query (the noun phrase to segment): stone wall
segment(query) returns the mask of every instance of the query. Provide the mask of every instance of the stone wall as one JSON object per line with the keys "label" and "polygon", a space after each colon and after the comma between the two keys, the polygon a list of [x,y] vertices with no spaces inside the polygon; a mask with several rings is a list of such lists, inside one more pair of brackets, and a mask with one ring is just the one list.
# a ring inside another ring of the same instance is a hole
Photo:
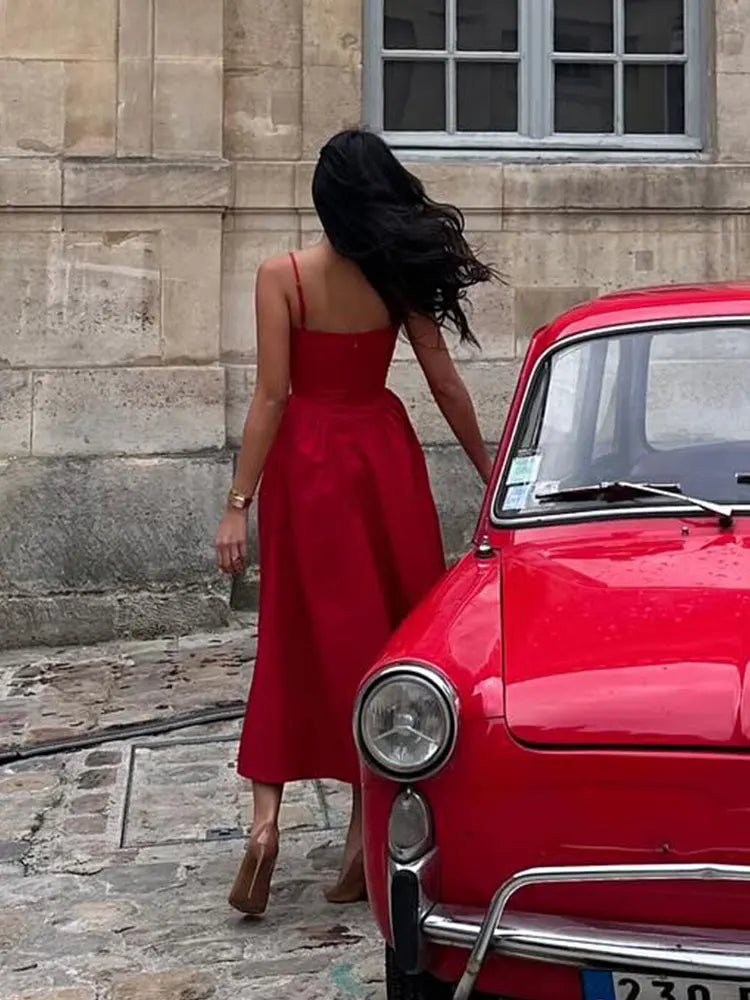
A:
{"label": "stone wall", "polygon": [[[361,0],[0,0],[0,645],[85,641],[117,635],[170,633],[219,624],[226,619],[229,590],[213,573],[212,541],[254,377],[253,275],[262,257],[309,243],[317,232],[308,189],[316,151],[327,135],[360,119]],[[440,160],[414,164],[435,193],[464,207],[472,237],[509,280],[476,296],[475,321],[485,351],[458,353],[458,361],[477,402],[486,438],[495,442],[527,335],[545,319],[584,297],[626,285],[739,277],[747,274],[750,191],[750,13],[740,0],[722,0],[716,6],[710,106],[711,146],[702,160],[669,163],[535,164]],[[426,445],[450,552],[460,552],[470,536],[481,490],[430,400],[409,352],[401,348],[392,374]],[[252,599],[252,586],[236,587],[237,599]]]}

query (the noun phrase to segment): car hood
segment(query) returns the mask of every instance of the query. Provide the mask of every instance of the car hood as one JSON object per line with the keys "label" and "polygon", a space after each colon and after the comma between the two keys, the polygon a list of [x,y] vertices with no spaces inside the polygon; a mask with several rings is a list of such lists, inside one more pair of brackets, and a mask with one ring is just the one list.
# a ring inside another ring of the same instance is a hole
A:
{"label": "car hood", "polygon": [[670,519],[528,529],[515,534],[513,543],[503,550],[502,592],[507,723],[516,740],[547,747],[602,746],[750,749],[750,532],[742,521],[726,532],[701,518],[686,523]]}

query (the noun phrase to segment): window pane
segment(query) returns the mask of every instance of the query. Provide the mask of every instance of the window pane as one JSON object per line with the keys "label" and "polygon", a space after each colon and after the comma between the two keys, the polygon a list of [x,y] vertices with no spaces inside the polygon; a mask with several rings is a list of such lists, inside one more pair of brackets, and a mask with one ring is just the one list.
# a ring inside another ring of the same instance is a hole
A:
{"label": "window pane", "polygon": [[614,49],[614,29],[612,0],[555,0],[555,15],[554,19],[555,35],[554,47],[556,52],[602,52],[611,53]]}
{"label": "window pane", "polygon": [[632,65],[625,65],[625,132],[630,133],[683,134],[685,130],[685,104],[684,69],[682,65]]}
{"label": "window pane", "polygon": [[516,132],[518,127],[517,64],[511,63],[457,62],[457,127],[459,131],[492,132]]}
{"label": "window pane", "polygon": [[600,459],[615,452],[616,448],[616,440],[618,397],[618,375],[621,363],[619,339],[613,338],[604,342],[607,346],[602,377],[598,416],[592,454],[593,459]]}
{"label": "window pane", "polygon": [[489,51],[516,51],[518,46],[518,0],[458,0],[457,9],[457,28],[458,48],[462,50]]}
{"label": "window pane", "polygon": [[445,0],[384,0],[384,40],[386,49],[434,49],[443,50],[445,46]]}
{"label": "window pane", "polygon": [[[725,447],[730,442],[747,442],[750,437],[750,397],[746,389],[750,368],[750,337],[747,328],[710,328],[657,334],[653,339],[649,362],[645,428],[649,444],[656,449],[682,449],[722,442],[722,451],[706,448],[682,457],[692,468],[676,470],[691,478],[712,479],[720,470],[710,459],[723,459],[723,482],[691,484],[692,488],[699,484],[706,492],[699,495],[717,496],[716,488],[722,486],[728,491],[722,498],[750,501],[749,487],[738,489],[733,475],[739,454]],[[747,456],[747,443],[742,449]]]}
{"label": "window pane", "polygon": [[446,127],[445,116],[445,63],[438,61],[384,61],[384,126],[387,131],[444,131]]}
{"label": "window pane", "polygon": [[584,64],[557,64],[555,68],[555,131],[559,133],[601,133],[608,134],[614,132],[614,68],[610,65]]}
{"label": "window pane", "polygon": [[[510,512],[561,512],[587,508],[592,502],[540,504],[538,495],[558,489],[604,481],[657,482],[680,483],[685,493],[719,502],[750,503],[750,488],[736,482],[736,472],[747,467],[750,444],[750,328],[729,328],[654,332],[650,351],[642,333],[592,339],[556,350],[545,365],[546,379],[535,380],[521,418],[524,431],[503,482],[503,509]],[[626,506],[653,506],[657,498],[624,502]],[[648,391],[632,393],[629,388],[646,384]],[[608,402],[614,398],[615,413],[610,417]]]}
{"label": "window pane", "polygon": [[625,0],[625,50],[629,53],[647,53],[672,54],[684,52],[684,19],[683,0]]}

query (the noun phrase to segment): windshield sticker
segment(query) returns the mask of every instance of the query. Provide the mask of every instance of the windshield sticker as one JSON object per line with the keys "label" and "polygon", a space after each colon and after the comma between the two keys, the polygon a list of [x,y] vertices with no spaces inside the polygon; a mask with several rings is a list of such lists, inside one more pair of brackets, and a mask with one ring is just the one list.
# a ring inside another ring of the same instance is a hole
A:
{"label": "windshield sticker", "polygon": [[561,485],[559,481],[541,481],[535,484],[535,499],[538,500],[538,498],[547,494],[554,493],[558,491]]}
{"label": "windshield sticker", "polygon": [[507,480],[507,486],[513,486],[531,484],[535,483],[538,475],[542,457],[541,453],[537,453],[530,455],[516,457],[511,464]]}
{"label": "windshield sticker", "polygon": [[503,509],[508,510],[519,510],[524,509],[528,505],[532,490],[531,484],[511,486],[506,489],[503,505]]}

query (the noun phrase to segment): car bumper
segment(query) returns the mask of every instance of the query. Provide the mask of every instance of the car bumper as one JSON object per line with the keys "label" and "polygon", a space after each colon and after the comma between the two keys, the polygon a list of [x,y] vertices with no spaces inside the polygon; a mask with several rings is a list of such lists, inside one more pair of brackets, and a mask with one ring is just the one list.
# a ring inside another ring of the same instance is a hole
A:
{"label": "car bumper", "polygon": [[750,932],[616,924],[555,916],[506,912],[508,904],[517,891],[527,886],[558,883],[667,881],[680,882],[697,880],[750,882],[750,866],[716,865],[628,865],[530,869],[515,875],[498,889],[487,912],[457,908],[436,903],[437,851],[410,865],[391,864],[391,924],[397,957],[407,971],[417,971],[424,959],[424,945],[429,944],[460,948],[472,951],[454,1000],[468,1000],[487,956],[491,954],[581,968],[625,969],[637,972],[680,975],[695,978],[750,980]]}

